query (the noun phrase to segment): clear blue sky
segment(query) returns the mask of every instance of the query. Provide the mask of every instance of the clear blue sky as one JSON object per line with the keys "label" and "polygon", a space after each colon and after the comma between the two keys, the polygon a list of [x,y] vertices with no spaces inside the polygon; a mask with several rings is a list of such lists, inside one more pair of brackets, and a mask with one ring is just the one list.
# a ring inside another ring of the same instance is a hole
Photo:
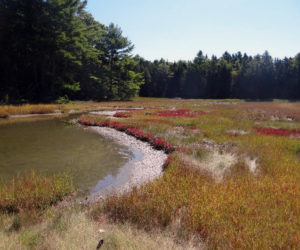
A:
{"label": "clear blue sky", "polygon": [[261,54],[267,49],[273,57],[295,56],[300,50],[300,0],[179,0],[88,0],[87,10],[100,22],[107,25],[112,22],[120,26],[123,31],[123,35],[129,38],[135,45],[134,54],[138,54],[148,60],[164,58],[172,61],[181,59],[192,60],[200,49],[206,54],[221,56],[226,49],[230,54],[238,51],[245,52],[250,55]]}

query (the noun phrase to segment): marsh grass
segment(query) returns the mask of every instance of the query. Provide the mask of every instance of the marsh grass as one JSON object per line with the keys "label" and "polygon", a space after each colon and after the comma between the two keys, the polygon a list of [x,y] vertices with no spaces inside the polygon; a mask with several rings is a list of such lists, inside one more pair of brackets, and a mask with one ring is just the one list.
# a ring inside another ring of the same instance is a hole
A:
{"label": "marsh grass", "polygon": [[[279,107],[281,117],[292,116],[296,119],[289,126],[299,130],[297,119],[300,114],[299,104],[269,103],[241,103],[237,104],[195,100],[181,101],[152,100],[144,106],[151,105],[151,109],[146,109],[142,112],[132,112],[132,117],[123,122],[157,136],[168,142],[172,143],[177,149],[172,155],[172,162],[168,165],[162,178],[122,196],[113,196],[108,198],[99,213],[103,212],[116,221],[133,223],[145,229],[158,228],[167,229],[180,220],[180,235],[184,238],[196,233],[206,242],[208,248],[237,249],[270,249],[297,248],[300,242],[300,224],[299,220],[300,212],[300,187],[299,183],[300,175],[300,164],[299,153],[300,141],[296,138],[259,135],[252,129],[258,121],[262,124],[267,123]],[[237,159],[225,173],[222,181],[215,181],[212,172],[207,169],[198,169],[194,167],[204,159],[208,160],[208,167],[211,163],[200,149],[198,156],[196,148],[203,147],[208,150],[215,150],[215,146],[202,142],[208,141],[217,146],[220,156],[232,153],[236,154]],[[159,111],[173,108],[180,109],[187,109],[206,112],[206,115],[195,117],[165,117],[156,115]],[[257,159],[258,171],[252,172],[247,165],[247,156],[251,159]],[[247,131],[247,133],[227,133],[234,130]],[[194,161],[184,160],[186,156],[192,157]]]}
{"label": "marsh grass", "polygon": [[[196,249],[190,241],[183,244],[177,242],[174,236],[161,231],[153,232],[147,232],[129,224],[115,224],[111,223],[107,220],[97,221],[91,220],[87,214],[81,208],[67,208],[62,211],[56,208],[48,210],[41,222],[16,231],[8,232],[0,227],[0,249],[12,250],[19,249],[41,249],[57,250],[64,249],[95,249],[99,241],[103,239],[104,243],[101,249],[115,249],[126,250],[130,249],[143,250],[154,250],[158,249],[175,250],[181,250],[185,249],[190,250]],[[12,223],[12,218],[7,217],[2,219],[3,223],[3,228],[9,228]]]}
{"label": "marsh grass", "polygon": [[[111,103],[107,103],[87,102],[73,102],[75,103],[65,104],[35,104],[13,105],[0,105],[0,117],[4,118],[10,115],[14,115],[37,114],[45,114],[61,112],[63,113],[68,112],[72,110],[72,113],[78,113],[86,111],[92,111],[102,109],[107,106],[112,106],[112,108],[116,105]],[[125,103],[124,101],[123,106]]]}
{"label": "marsh grass", "polygon": [[45,209],[49,206],[56,203],[61,200],[67,195],[73,191],[73,184],[71,178],[66,174],[57,175],[50,177],[45,177],[37,174],[33,172],[24,176],[16,177],[7,185],[1,184],[0,189],[0,212],[5,213],[17,213],[21,211],[30,211],[41,210]]}
{"label": "marsh grass", "polygon": [[24,114],[42,114],[53,113],[58,110],[62,109],[62,105],[48,104],[40,104],[36,105],[26,104],[25,105],[21,105],[17,106],[13,105],[6,105],[0,106],[0,115],[5,114],[9,115]]}

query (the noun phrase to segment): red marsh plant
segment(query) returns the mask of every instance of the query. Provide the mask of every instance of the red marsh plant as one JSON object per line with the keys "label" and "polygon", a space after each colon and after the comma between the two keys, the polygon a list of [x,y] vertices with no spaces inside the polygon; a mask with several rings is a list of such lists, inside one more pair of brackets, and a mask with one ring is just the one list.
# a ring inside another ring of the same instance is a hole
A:
{"label": "red marsh plant", "polygon": [[164,117],[194,117],[204,115],[206,115],[206,113],[202,111],[191,111],[188,109],[180,109],[176,110],[166,110],[157,112],[156,115]]}
{"label": "red marsh plant", "polygon": [[130,127],[130,126],[121,123],[119,122],[113,121],[93,122],[95,121],[86,120],[82,117],[80,117],[79,122],[81,124],[87,126],[91,126],[108,127],[113,128],[119,131],[123,131],[127,133],[129,135],[133,136],[139,140],[149,142],[154,148],[159,150],[163,150],[167,153],[174,151],[174,147],[169,143],[165,142],[163,139],[159,138],[154,138],[156,137],[149,133],[147,133],[139,129]]}
{"label": "red marsh plant", "polygon": [[154,136],[148,133],[146,133],[138,129],[132,128],[130,128],[126,130],[127,134],[131,135],[143,141],[145,141],[150,142],[154,140]]}
{"label": "red marsh plant", "polygon": [[253,129],[258,133],[264,135],[268,135],[283,136],[300,135],[300,131],[299,130],[295,130],[279,129],[267,127],[260,127],[254,126]]}
{"label": "red marsh plant", "polygon": [[95,123],[89,120],[85,120],[81,117],[80,116],[79,123],[86,126],[94,126],[95,124]]}
{"label": "red marsh plant", "polygon": [[154,149],[155,148],[159,150],[163,150],[167,152],[168,153],[172,152],[173,150],[174,152],[174,147],[169,143],[165,142],[164,140],[160,138],[156,138],[153,142]]}
{"label": "red marsh plant", "polygon": [[130,127],[127,125],[123,124],[119,122],[112,122],[108,121],[104,121],[102,122],[97,124],[98,126],[103,127],[108,127],[116,129],[119,131],[127,131]]}
{"label": "red marsh plant", "polygon": [[128,118],[133,117],[131,116],[133,115],[128,112],[118,112],[114,114],[114,117],[119,118]]}

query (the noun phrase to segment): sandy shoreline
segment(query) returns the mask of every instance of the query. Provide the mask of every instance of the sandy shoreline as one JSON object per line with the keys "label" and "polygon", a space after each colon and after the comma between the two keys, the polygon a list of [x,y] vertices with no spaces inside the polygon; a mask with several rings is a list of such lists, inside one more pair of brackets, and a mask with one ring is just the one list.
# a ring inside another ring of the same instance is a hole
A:
{"label": "sandy shoreline", "polygon": [[[112,184],[104,189],[94,193],[89,196],[86,201],[89,202],[96,202],[102,199],[107,195],[114,193],[120,193],[129,191],[133,187],[142,185],[159,177],[162,176],[163,166],[167,158],[166,153],[161,150],[157,150],[153,149],[149,143],[140,141],[133,137],[124,133],[111,128],[103,127],[91,127],[90,129],[103,136],[110,138],[120,145],[127,147],[134,155],[133,159],[123,166],[121,168],[115,181],[117,183],[116,185]],[[101,186],[101,180],[98,184],[98,186]]]}

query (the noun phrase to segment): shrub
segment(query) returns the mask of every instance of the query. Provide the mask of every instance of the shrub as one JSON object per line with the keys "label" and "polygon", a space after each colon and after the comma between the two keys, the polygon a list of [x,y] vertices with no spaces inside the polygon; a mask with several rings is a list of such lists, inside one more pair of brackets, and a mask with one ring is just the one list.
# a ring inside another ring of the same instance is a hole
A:
{"label": "shrub", "polygon": [[60,104],[67,104],[72,103],[70,99],[69,99],[67,95],[63,96],[62,96],[58,98],[55,102],[55,103]]}

